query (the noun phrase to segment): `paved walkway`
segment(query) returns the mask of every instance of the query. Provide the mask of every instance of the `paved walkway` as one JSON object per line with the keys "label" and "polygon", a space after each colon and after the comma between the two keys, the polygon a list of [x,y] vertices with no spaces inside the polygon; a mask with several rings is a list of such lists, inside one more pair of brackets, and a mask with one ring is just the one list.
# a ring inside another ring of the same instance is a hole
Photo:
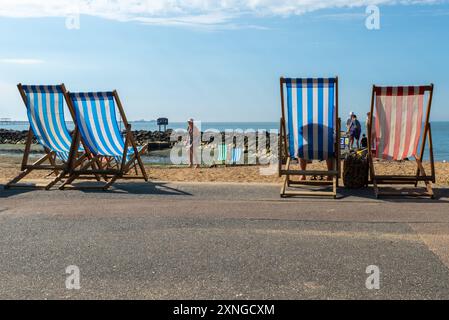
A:
{"label": "paved walkway", "polygon": [[[449,190],[440,188],[438,200],[412,199],[374,199],[371,190],[361,191],[354,195],[342,194],[342,199],[279,199],[279,185],[261,185],[171,183],[120,183],[111,191],[54,191],[0,190],[0,298],[210,298],[237,299],[362,298],[449,298]],[[65,289],[65,267],[76,264],[81,270],[81,290],[74,291]],[[381,270],[380,290],[367,290],[365,285],[367,265],[377,265]]]}

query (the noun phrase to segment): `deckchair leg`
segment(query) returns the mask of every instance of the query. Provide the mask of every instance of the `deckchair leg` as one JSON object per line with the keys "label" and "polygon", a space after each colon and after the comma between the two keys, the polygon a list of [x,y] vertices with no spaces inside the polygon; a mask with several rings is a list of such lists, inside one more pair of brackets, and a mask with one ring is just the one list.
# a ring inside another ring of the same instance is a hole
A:
{"label": "deckchair leg", "polygon": [[136,175],[138,175],[137,165],[137,161],[135,160],[134,159],[132,167],[129,169],[134,169],[135,176]]}
{"label": "deckchair leg", "polygon": [[119,178],[119,175],[116,175],[112,177],[102,188],[102,189],[106,191],[106,190],[110,188],[115,181]]}
{"label": "deckchair leg", "polygon": [[60,190],[64,190],[66,186],[67,185],[71,184],[79,175],[77,174],[72,174],[59,188]]}
{"label": "deckchair leg", "polygon": [[[76,179],[79,177],[79,174],[75,172],[76,173],[72,173],[68,179],[58,188],[61,190],[62,190],[66,187],[65,186],[70,184]],[[92,166],[94,164],[92,163],[98,162],[98,158],[99,157],[95,156],[94,157],[87,161],[87,163],[79,169],[81,171],[86,169]]]}
{"label": "deckchair leg", "polygon": [[[281,192],[281,197],[285,197],[286,193],[286,188],[290,186],[289,180],[291,179],[287,173],[284,178],[283,187],[282,185]],[[290,168],[290,160],[291,162],[290,156],[287,160],[286,165],[286,170],[289,170]]]}
{"label": "deckchair leg", "polygon": [[287,189],[287,182],[288,178],[286,175],[284,178],[283,186],[282,186],[280,194],[281,194],[281,197],[285,197],[286,187]]}
{"label": "deckchair leg", "polygon": [[[426,189],[429,196],[433,199],[434,199],[434,195],[431,182],[427,180],[424,180],[425,186],[426,184]],[[417,159],[416,160],[418,167],[419,172],[421,173],[420,176],[427,177],[426,172],[423,165],[422,164],[421,160]]]}
{"label": "deckchair leg", "polygon": [[333,178],[333,196],[335,200],[337,197],[337,186],[338,178],[339,177],[335,176]]}
{"label": "deckchair leg", "polygon": [[147,151],[148,145],[141,149],[140,151],[137,155],[137,161],[141,170],[142,173],[146,182],[148,182],[148,176],[145,168],[143,163],[141,159],[141,154],[142,154]]}
{"label": "deckchair leg", "polygon": [[[31,168],[27,168],[24,170],[18,175],[7,183],[4,187],[6,189],[8,189],[12,187],[22,179],[30,173],[31,173],[33,169]],[[47,154],[32,164],[32,166],[40,165],[41,163],[45,162],[49,158],[51,154]]]}
{"label": "deckchair leg", "polygon": [[[96,159],[92,162],[91,166],[93,170],[97,169],[95,168],[95,164],[97,165],[100,170],[102,168],[101,163],[101,162],[98,157],[94,157],[91,159]],[[103,175],[103,178],[106,182],[107,180],[107,176],[105,175]],[[96,179],[99,181],[101,181],[98,178]]]}
{"label": "deckchair leg", "polygon": [[141,155],[147,150],[148,146],[149,145],[146,145],[138,152],[133,155],[133,156],[128,162],[125,166],[125,168],[124,172],[126,172],[133,168],[129,166],[131,165],[130,164],[134,163],[134,167],[136,170],[136,175],[138,174],[137,171],[136,160],[139,167],[146,182],[149,180],[147,175],[146,170],[143,163],[141,159]]}
{"label": "deckchair leg", "polygon": [[27,169],[23,171],[18,175],[10,181],[3,187],[6,189],[12,188],[11,187],[22,179],[29,174],[32,170],[31,169]]}
{"label": "deckchair leg", "polygon": [[63,170],[55,179],[48,184],[45,188],[47,190],[51,189],[55,184],[62,180],[67,173],[67,172]]}
{"label": "deckchair leg", "polygon": [[[46,151],[50,154],[49,161],[52,166],[56,166],[56,162],[55,160],[56,154],[53,154],[51,151],[47,150]],[[54,173],[57,177],[59,174],[59,170],[55,169],[54,169],[52,173]]]}
{"label": "deckchair leg", "polygon": [[[372,156],[371,150],[369,150],[368,156],[368,160],[370,179],[373,185],[373,187],[376,199],[379,197],[379,191],[376,179],[376,177],[373,159]],[[369,146],[370,148],[370,145]]]}
{"label": "deckchair leg", "polygon": [[432,186],[431,182],[427,181],[425,181],[427,192],[431,199],[435,199],[435,197]]}
{"label": "deckchair leg", "polygon": [[372,170],[373,174],[372,178],[371,178],[373,186],[374,194],[375,194],[375,198],[378,199],[379,197],[379,190],[376,177],[375,176],[374,171],[374,167]]}
{"label": "deckchair leg", "polygon": [[378,199],[379,197],[379,188],[378,188],[376,180],[374,178],[373,183],[373,187],[375,195],[375,198]]}

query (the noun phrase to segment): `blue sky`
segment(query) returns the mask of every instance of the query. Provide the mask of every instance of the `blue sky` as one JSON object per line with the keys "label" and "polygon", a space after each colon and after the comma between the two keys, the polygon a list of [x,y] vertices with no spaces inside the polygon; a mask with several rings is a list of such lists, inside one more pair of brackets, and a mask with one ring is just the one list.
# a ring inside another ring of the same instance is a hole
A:
{"label": "blue sky", "polygon": [[[363,115],[368,111],[372,84],[419,84],[436,83],[432,120],[449,120],[449,69],[448,56],[449,4],[444,1],[424,1],[432,4],[397,5],[388,3],[395,1],[380,1],[381,19],[381,30],[371,31],[365,27],[365,5],[353,5],[370,1],[342,1],[342,7],[336,8],[325,1],[279,0],[280,7],[273,0],[253,1],[263,3],[257,8],[245,5],[245,0],[227,0],[241,6],[236,10],[222,5],[213,7],[204,4],[213,0],[191,1],[176,0],[178,7],[148,8],[136,14],[134,9],[121,8],[103,15],[81,11],[79,30],[66,29],[64,8],[58,7],[32,7],[29,0],[17,8],[14,1],[4,0],[7,6],[0,10],[0,38],[2,42],[0,53],[0,118],[26,119],[25,110],[15,86],[18,82],[30,84],[51,84],[64,82],[70,91],[93,91],[118,89],[129,119],[153,119],[164,115],[172,121],[184,121],[190,116],[203,121],[278,121],[280,114],[279,79],[280,75],[293,77],[340,76],[340,111],[343,119],[350,110]],[[163,0],[154,0],[153,4],[165,5]]]}

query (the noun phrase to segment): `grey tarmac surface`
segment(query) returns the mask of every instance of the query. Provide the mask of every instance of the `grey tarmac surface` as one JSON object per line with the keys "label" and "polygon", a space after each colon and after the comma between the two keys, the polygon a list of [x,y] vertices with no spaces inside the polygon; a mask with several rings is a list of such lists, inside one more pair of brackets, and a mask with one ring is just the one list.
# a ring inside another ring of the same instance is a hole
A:
{"label": "grey tarmac surface", "polygon": [[[375,200],[371,190],[356,191],[354,196],[343,190],[340,199],[279,199],[279,185],[161,183],[121,183],[109,192],[72,190],[58,191],[3,190],[0,185],[0,298],[29,299],[238,299],[449,299],[449,190],[439,188],[437,200],[388,198]],[[70,265],[79,266],[81,273],[81,290],[67,290],[65,268]],[[379,266],[381,274],[379,290],[366,290],[366,268],[370,265]]]}

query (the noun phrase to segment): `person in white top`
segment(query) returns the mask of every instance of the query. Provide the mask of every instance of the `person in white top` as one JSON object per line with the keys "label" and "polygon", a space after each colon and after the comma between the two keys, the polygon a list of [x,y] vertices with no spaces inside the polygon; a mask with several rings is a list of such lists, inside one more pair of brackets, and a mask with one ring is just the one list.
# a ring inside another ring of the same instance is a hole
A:
{"label": "person in white top", "polygon": [[196,126],[195,126],[193,117],[187,120],[188,124],[188,143],[187,147],[189,148],[189,163],[190,168],[198,168],[199,166],[199,162],[198,164],[196,153],[194,149],[196,147],[198,147],[194,141],[199,139],[200,141],[201,134]]}

